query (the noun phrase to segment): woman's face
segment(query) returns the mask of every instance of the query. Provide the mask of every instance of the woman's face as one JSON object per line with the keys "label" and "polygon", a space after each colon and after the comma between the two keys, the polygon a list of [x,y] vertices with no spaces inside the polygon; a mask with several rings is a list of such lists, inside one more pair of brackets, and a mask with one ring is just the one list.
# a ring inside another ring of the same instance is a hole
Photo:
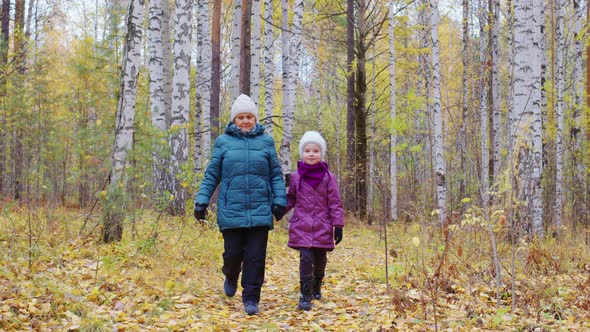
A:
{"label": "woman's face", "polygon": [[249,132],[255,126],[256,122],[256,117],[253,115],[249,113],[240,113],[234,118],[234,122],[237,126],[242,132]]}
{"label": "woman's face", "polygon": [[303,150],[303,154],[302,158],[305,164],[312,165],[318,164],[321,160],[321,150],[319,145],[314,143],[309,143],[304,146]]}

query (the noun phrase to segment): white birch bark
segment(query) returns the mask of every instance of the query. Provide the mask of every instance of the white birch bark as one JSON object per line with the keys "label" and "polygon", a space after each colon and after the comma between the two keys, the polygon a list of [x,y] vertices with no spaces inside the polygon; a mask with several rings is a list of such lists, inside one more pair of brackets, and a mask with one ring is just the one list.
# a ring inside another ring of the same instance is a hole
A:
{"label": "white birch bark", "polygon": [[121,181],[126,182],[124,175],[125,169],[128,165],[127,154],[132,149],[133,141],[135,110],[137,97],[138,77],[141,65],[141,55],[143,28],[142,26],[145,14],[145,0],[131,0],[128,13],[126,20],[127,32],[125,43],[123,58],[122,73],[120,85],[120,95],[117,106],[116,124],[115,131],[115,138],[112,157],[112,171],[110,181],[111,184],[116,185]]}
{"label": "white birch bark", "polygon": [[233,101],[237,98],[240,92],[239,90],[240,70],[240,47],[241,31],[242,9],[241,0],[234,0],[234,9],[232,26],[231,49],[231,59],[230,78],[231,78],[229,83],[230,87],[230,100]]}
{"label": "white birch bark", "polygon": [[501,101],[501,84],[500,69],[501,65],[500,60],[500,0],[493,0],[493,10],[491,24],[492,22],[491,31],[491,81],[492,125],[491,127],[493,168],[492,181],[495,183],[500,170],[501,162],[502,130]]}
{"label": "white birch bark", "polygon": [[191,24],[193,0],[176,0],[175,22],[175,38],[173,46],[174,69],[173,84],[173,94],[171,120],[171,135],[170,139],[171,153],[171,176],[173,177],[171,191],[174,196],[173,209],[172,213],[176,215],[183,215],[185,212],[185,202],[187,197],[186,184],[181,177],[182,169],[188,158],[188,132],[187,128],[188,122],[190,103],[190,66],[191,44]]}
{"label": "white birch bark", "polygon": [[[165,62],[170,61],[170,55],[164,53],[164,48],[162,44],[165,37],[163,34],[164,29],[163,24],[168,22],[163,6],[168,6],[167,1],[157,0],[150,0],[148,12],[148,65],[150,81],[149,80],[152,125],[158,133],[164,136],[167,129],[170,109],[167,103],[164,81]],[[166,177],[167,171],[167,157],[164,156],[161,140],[156,140],[153,149],[153,175],[155,192],[157,197],[161,197],[166,190],[168,181]]]}
{"label": "white birch bark", "polygon": [[[373,206],[375,201],[374,190],[376,176],[375,165],[375,148],[376,132],[375,121],[377,110],[376,105],[376,63],[373,63],[372,70],[372,79],[371,98],[370,107],[368,111],[369,121],[370,125],[369,132],[368,146],[369,152],[368,179],[367,202],[367,210],[368,220],[373,220]],[[375,48],[373,46],[373,58],[376,59]]]}
{"label": "white birch bark", "polygon": [[556,139],[555,144],[556,152],[555,207],[555,224],[557,233],[559,234],[562,222],[564,188],[563,183],[563,168],[564,144],[564,128],[565,122],[563,94],[564,96],[564,43],[564,5],[563,0],[555,0],[555,6],[556,21],[555,32],[556,46],[555,55],[555,62],[556,75],[555,79],[556,87],[556,106],[555,110],[556,114],[557,126]]}
{"label": "white birch bark", "polygon": [[211,101],[211,78],[212,74],[211,70],[212,56],[211,37],[209,23],[209,13],[211,12],[208,0],[198,0],[197,17],[197,71],[195,125],[196,138],[195,141],[195,173],[202,174],[202,165],[207,164],[210,157],[211,149],[211,119],[210,115]]}
{"label": "white birch bark", "polygon": [[432,150],[434,162],[434,169],[436,177],[437,199],[439,214],[439,220],[441,225],[445,222],[446,216],[446,171],[443,147],[443,119],[441,105],[441,91],[440,82],[441,80],[439,54],[438,25],[439,20],[438,5],[438,0],[430,0],[430,18],[431,34],[432,56],[432,93],[433,91],[432,100],[433,132],[433,148]]}
{"label": "white birch bark", "polygon": [[529,0],[514,2],[514,100],[511,124],[511,138],[519,152],[519,165],[521,185],[520,191],[528,204],[529,212],[521,214],[530,216],[531,229],[534,236],[542,236],[543,232],[542,217],[542,192],[541,183],[542,161],[541,86],[541,68],[543,61],[543,51],[540,47],[542,37],[541,28],[544,18],[544,12],[535,1]]}
{"label": "white birch bark", "polygon": [[[394,9],[395,3],[392,1],[389,8],[389,64],[390,86],[390,119],[391,123],[394,123],[396,119],[396,85],[395,62],[395,26]],[[390,219],[395,222],[398,218],[397,201],[397,135],[395,127],[396,126],[390,125],[390,170],[389,174],[390,180]]]}
{"label": "white birch bark", "polygon": [[283,106],[283,126],[284,130],[280,149],[281,165],[284,173],[290,173],[292,168],[290,154],[290,147],[292,139],[293,116],[294,111],[291,107],[293,104],[290,99],[292,98],[293,81],[291,77],[293,67],[291,64],[291,53],[293,49],[290,45],[291,44],[290,40],[291,36],[289,28],[289,0],[282,0],[282,22],[281,26],[282,30],[282,75],[283,97],[282,108]]}
{"label": "white birch bark", "polygon": [[[485,68],[487,59],[486,51],[487,39],[488,34],[485,33],[487,21],[485,14],[485,1],[479,1],[479,21],[480,27],[479,31],[480,37],[480,56],[481,68],[479,84],[479,105],[481,133],[481,180],[480,193],[482,200],[482,207],[487,210],[488,203],[489,183],[489,161],[490,152],[488,143],[488,139],[490,136],[488,130],[488,114],[487,93],[488,89],[487,85],[486,72]],[[495,137],[492,129],[493,137]]]}
{"label": "white birch bark", "polygon": [[[315,50],[313,62],[312,66],[313,66],[315,72],[311,87],[311,97],[317,110],[317,127],[319,132],[323,134],[322,109],[321,88],[323,84],[323,76],[321,58],[321,49],[320,44],[322,40],[322,29],[315,29],[312,39],[313,50]],[[317,14],[316,1],[312,1],[311,4],[312,26],[317,26]]]}
{"label": "white birch bark", "polygon": [[260,96],[260,62],[262,45],[261,38],[261,17],[262,13],[261,8],[261,0],[252,0],[252,19],[251,42],[251,53],[250,88],[250,97],[258,107]]}
{"label": "white birch bark", "polygon": [[[581,195],[583,191],[585,163],[582,145],[583,133],[582,135],[583,121],[582,113],[584,102],[584,77],[583,72],[584,68],[583,61],[583,56],[584,49],[582,37],[582,22],[584,22],[583,7],[580,0],[573,0],[574,18],[574,25],[573,29],[574,37],[574,52],[575,58],[572,72],[574,92],[574,101],[572,118],[571,139],[571,144],[573,148],[572,158],[574,162],[575,168],[572,181],[574,184],[574,195]],[[579,209],[573,208],[573,220],[578,220],[579,216],[586,215],[585,209]],[[575,202],[575,198],[571,203]]]}
{"label": "white birch bark", "polygon": [[273,130],[273,126],[271,125],[274,106],[274,74],[275,66],[273,58],[274,54],[274,46],[275,38],[273,26],[273,17],[274,9],[272,0],[265,0],[264,11],[265,15],[264,30],[264,86],[264,114],[268,121],[265,121],[267,133],[272,136]]}

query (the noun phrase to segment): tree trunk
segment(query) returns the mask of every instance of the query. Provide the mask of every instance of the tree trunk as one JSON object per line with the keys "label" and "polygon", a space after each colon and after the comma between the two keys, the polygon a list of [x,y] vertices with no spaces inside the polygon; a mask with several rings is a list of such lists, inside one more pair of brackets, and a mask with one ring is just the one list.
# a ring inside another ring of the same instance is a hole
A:
{"label": "tree trunk", "polygon": [[220,97],[221,75],[221,38],[220,40],[221,32],[221,1],[213,1],[212,21],[211,44],[211,95],[210,99],[211,105],[211,138],[212,142],[219,134],[220,130],[219,120],[220,110]]}
{"label": "tree trunk", "polygon": [[355,77],[353,64],[354,64],[355,34],[354,33],[355,20],[354,11],[354,4],[355,0],[347,0],[347,74],[347,147],[346,164],[351,167],[346,171],[345,182],[345,206],[348,210],[357,211],[355,196],[355,192],[354,188],[355,184],[352,179],[355,172],[355,114],[354,110],[355,102]]}
{"label": "tree trunk", "polygon": [[[8,47],[10,31],[10,0],[2,0],[2,8],[0,38],[0,66],[6,68],[8,61]],[[2,107],[3,112],[2,112],[0,120],[0,174],[6,175],[7,170],[7,136],[7,113],[6,108]],[[6,77],[1,74],[0,83],[0,99],[3,100],[6,95]],[[5,188],[4,183],[6,176],[0,176],[0,196],[5,196]]]}
{"label": "tree trunk", "polygon": [[519,188],[520,194],[527,203],[528,209],[520,213],[521,217],[529,216],[531,225],[523,225],[531,230],[534,236],[543,236],[542,211],[542,189],[541,185],[542,163],[541,94],[541,70],[543,53],[540,47],[542,21],[544,17],[531,0],[515,2],[514,7],[514,67],[514,108],[511,121],[511,138],[515,151],[519,151],[518,162],[519,178],[521,182]]}
{"label": "tree trunk", "polygon": [[281,165],[284,173],[290,173],[292,167],[290,157],[290,147],[292,139],[292,131],[288,131],[287,128],[293,128],[293,115],[294,111],[291,107],[293,104],[290,99],[292,95],[290,91],[295,88],[292,85],[291,72],[293,68],[291,65],[291,53],[293,49],[290,45],[289,13],[289,1],[285,0],[282,0],[282,20],[281,24],[282,32],[282,76],[283,98],[282,104],[283,110],[283,126],[284,132],[281,143],[280,152]]}
{"label": "tree trunk", "polygon": [[366,5],[364,0],[359,0],[357,3],[357,32],[358,38],[356,42],[356,66],[354,112],[355,134],[355,157],[354,166],[355,194],[357,210],[361,219],[366,219],[367,191],[367,167],[366,163],[367,159],[367,121],[366,98],[367,85],[366,78],[366,58],[367,46],[365,42],[366,35],[365,34],[366,29],[365,21]]}
{"label": "tree trunk", "polygon": [[260,72],[261,48],[261,17],[262,13],[261,8],[261,0],[252,0],[252,24],[251,41],[251,55],[250,78],[250,97],[258,107],[260,96]]}
{"label": "tree trunk", "polygon": [[565,150],[564,147],[564,129],[565,125],[564,104],[563,96],[564,92],[564,38],[564,3],[560,0],[555,0],[555,5],[556,21],[555,38],[556,42],[555,55],[556,74],[555,78],[556,88],[556,111],[557,128],[555,144],[556,159],[555,198],[555,231],[559,234],[562,222],[563,204],[564,189],[563,182],[563,163]]}
{"label": "tree trunk", "polygon": [[272,136],[273,131],[272,120],[274,105],[274,75],[275,65],[273,60],[274,50],[274,45],[275,37],[273,27],[273,17],[274,9],[272,0],[265,0],[264,11],[265,16],[264,31],[264,86],[264,114],[267,119],[264,123],[266,126],[267,133]]}
{"label": "tree trunk", "polygon": [[500,60],[500,38],[499,34],[500,24],[500,0],[491,0],[490,16],[491,16],[490,22],[491,40],[489,41],[491,50],[491,78],[490,82],[491,98],[491,108],[492,112],[491,117],[491,141],[490,147],[492,159],[491,159],[492,183],[496,183],[500,171],[501,161],[502,124],[501,105],[501,84],[500,69],[501,65]]}
{"label": "tree trunk", "polygon": [[[462,91],[461,95],[462,103],[462,113],[458,141],[460,166],[461,170],[465,170],[466,156],[466,143],[467,139],[466,134],[467,121],[469,112],[469,106],[468,87],[469,83],[468,78],[468,71],[469,67],[468,58],[469,30],[468,24],[469,22],[469,0],[463,0],[463,9],[462,16],[463,14],[462,30],[463,34],[462,43],[462,63],[463,67],[462,74]],[[466,175],[462,174],[459,178],[459,198],[461,199],[465,197],[465,179]],[[483,39],[483,34],[479,37]]]}
{"label": "tree trunk", "polygon": [[203,171],[203,165],[207,164],[210,157],[211,149],[211,76],[211,54],[212,50],[211,43],[211,37],[209,25],[209,17],[210,9],[208,0],[199,0],[197,12],[197,51],[198,49],[197,68],[196,97],[195,122],[195,145],[194,149],[195,155],[195,173],[200,175]]}
{"label": "tree trunk", "polygon": [[231,53],[230,82],[229,81],[230,99],[232,102],[238,97],[240,90],[240,57],[241,37],[242,29],[241,31],[242,13],[242,0],[234,0],[234,6],[231,41]]}
{"label": "tree trunk", "polygon": [[191,34],[192,10],[193,4],[193,0],[176,0],[175,25],[175,37],[173,49],[174,66],[173,87],[173,96],[171,114],[171,131],[170,144],[171,158],[170,162],[172,181],[171,193],[174,197],[171,214],[175,215],[184,215],[187,196],[186,181],[182,176],[182,169],[185,165],[188,159],[188,135],[187,126],[189,122],[190,96],[190,76]]}
{"label": "tree trunk", "polygon": [[251,28],[252,6],[252,0],[242,0],[242,6],[240,47],[240,57],[239,61],[240,65],[239,92],[250,96],[250,85],[251,63]]}
{"label": "tree trunk", "polygon": [[431,18],[432,58],[433,75],[432,84],[433,98],[432,102],[433,122],[433,133],[434,143],[432,152],[434,161],[434,170],[436,175],[437,197],[439,213],[439,220],[442,226],[446,219],[446,174],[443,145],[443,119],[441,106],[440,87],[441,76],[440,71],[438,36],[438,0],[430,0]]}
{"label": "tree trunk", "polygon": [[[133,148],[133,142],[135,111],[139,73],[141,65],[142,28],[145,12],[145,0],[131,0],[126,20],[127,35],[125,40],[119,98],[117,106],[117,111],[115,133],[115,140],[112,157],[112,168],[110,180],[112,188],[126,188],[126,177],[125,170],[128,165],[127,155]],[[121,240],[123,229],[123,213],[114,213],[105,218],[102,239],[106,243]],[[114,198],[115,211],[120,211],[124,209],[123,197],[117,194]]]}
{"label": "tree trunk", "polygon": [[581,0],[573,0],[574,16],[574,25],[573,29],[574,37],[574,53],[575,57],[572,76],[574,88],[574,101],[572,119],[572,123],[570,133],[571,146],[573,147],[572,158],[574,168],[571,181],[574,185],[572,189],[571,208],[573,213],[572,218],[572,234],[577,234],[577,225],[582,223],[582,218],[587,218],[585,204],[574,204],[579,201],[585,202],[584,197],[584,169],[585,161],[582,142],[583,137],[582,128],[584,128],[582,115],[584,101],[583,96],[584,92],[583,87],[584,82],[583,69],[583,46],[580,34],[582,33],[583,11]]}
{"label": "tree trunk", "polygon": [[[394,4],[392,1],[389,10],[389,52],[390,94],[390,121],[394,124],[397,116],[396,111],[396,84],[395,61],[395,37]],[[397,130],[395,126],[391,125],[390,128],[390,147],[389,151],[390,157],[390,175],[390,210],[389,212],[390,220],[395,221],[398,219],[397,203]]]}
{"label": "tree trunk", "polygon": [[[169,106],[166,102],[166,96],[164,82],[165,63],[170,61],[169,53],[164,53],[163,41],[170,38],[163,34],[164,29],[163,25],[168,22],[166,15],[167,10],[163,8],[169,4],[166,0],[150,0],[148,12],[148,48],[149,54],[148,65],[150,80],[151,121],[154,129],[159,135],[164,135],[168,129],[167,118],[169,118]],[[167,190],[168,179],[167,178],[167,158],[164,153],[165,147],[161,144],[160,140],[155,140],[152,154],[153,160],[154,202],[161,198]]]}

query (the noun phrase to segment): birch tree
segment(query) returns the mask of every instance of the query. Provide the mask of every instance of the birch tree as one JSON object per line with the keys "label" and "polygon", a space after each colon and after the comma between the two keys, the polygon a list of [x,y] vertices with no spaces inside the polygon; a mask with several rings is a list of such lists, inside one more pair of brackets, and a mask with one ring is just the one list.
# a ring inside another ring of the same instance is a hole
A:
{"label": "birch tree", "polygon": [[219,133],[220,97],[221,69],[221,43],[220,45],[221,37],[221,1],[213,1],[211,40],[211,96],[210,100],[211,104],[211,115],[210,113],[211,121],[211,140],[215,139]]}
{"label": "birch tree", "polygon": [[266,130],[272,137],[273,127],[271,125],[274,106],[274,77],[275,65],[273,60],[275,36],[273,26],[273,18],[274,8],[272,0],[265,0],[264,3],[264,114],[267,119],[264,124],[266,125]]}
{"label": "birch tree", "polygon": [[251,55],[250,80],[250,97],[258,107],[260,96],[260,63],[262,43],[261,40],[261,0],[252,0],[252,12]]}
{"label": "birch tree", "polygon": [[265,22],[264,25],[264,112],[265,116],[268,120],[265,122],[266,126],[266,130],[271,136],[273,131],[273,126],[269,125],[272,121],[272,118],[274,106],[274,75],[275,65],[273,60],[275,36],[273,26],[273,17],[274,9],[272,0],[265,0],[264,7]]}
{"label": "birch tree", "polygon": [[[151,116],[152,124],[159,138],[164,136],[169,127],[170,110],[171,102],[168,98],[165,88],[165,80],[169,75],[171,58],[170,58],[169,35],[164,34],[170,30],[167,26],[169,21],[168,16],[168,2],[165,0],[149,0],[148,9],[148,65],[150,81],[149,82],[151,109]],[[168,184],[167,175],[167,158],[164,154],[163,147],[160,140],[155,140],[153,154],[153,174],[156,197],[161,197],[167,189]],[[168,75],[164,74],[168,71]],[[165,44],[168,44],[167,49]]]}
{"label": "birch tree", "polygon": [[290,92],[295,88],[293,85],[294,81],[292,78],[293,73],[292,56],[291,52],[293,52],[295,48],[291,46],[291,35],[289,27],[289,0],[282,0],[282,21],[281,25],[282,31],[282,75],[283,97],[282,108],[283,106],[283,128],[284,130],[280,148],[280,156],[282,169],[284,173],[290,173],[292,168],[290,147],[292,139],[292,134],[294,110],[294,103],[291,99],[294,95]]}
{"label": "birch tree", "polygon": [[511,121],[511,145],[518,151],[519,192],[523,200],[527,202],[528,211],[521,211],[520,216],[525,223],[525,228],[530,225],[533,236],[542,236],[543,232],[542,215],[543,217],[541,180],[542,166],[541,89],[541,71],[543,51],[540,47],[542,35],[543,21],[542,11],[537,2],[530,0],[514,2],[514,94],[513,109]]}
{"label": "birch tree", "polygon": [[[463,8],[462,14],[463,19],[462,24],[462,63],[463,67],[462,74],[462,89],[461,96],[462,104],[461,123],[459,131],[459,143],[457,144],[459,148],[460,167],[463,171],[465,168],[466,152],[466,147],[467,137],[466,139],[467,122],[469,107],[469,102],[468,91],[469,87],[468,74],[469,67],[468,58],[469,30],[469,0],[463,0],[462,8]],[[461,176],[459,186],[460,198],[465,197],[465,181],[464,176]],[[481,34],[479,38],[484,38]]]}
{"label": "birch tree", "polygon": [[[583,127],[583,116],[584,94],[583,85],[584,81],[583,72],[583,55],[584,49],[582,39],[582,23],[584,18],[581,0],[573,0],[574,20],[573,32],[574,42],[574,61],[572,74],[574,94],[574,103],[572,109],[572,126],[570,132],[572,150],[572,159],[574,167],[571,180],[574,184],[572,192],[574,197],[571,199],[572,205],[579,201],[583,197],[584,171],[584,158],[582,141],[583,137],[582,129]],[[581,220],[581,216],[587,217],[586,208],[573,208],[573,214],[572,218],[574,221]],[[575,233],[576,227],[576,221],[572,228]],[[584,206],[582,203],[577,206]]]}
{"label": "birch tree", "polygon": [[438,24],[439,20],[438,7],[438,0],[430,0],[430,14],[432,57],[432,65],[433,69],[432,76],[432,95],[433,135],[434,144],[432,150],[434,162],[434,169],[436,176],[437,198],[439,213],[439,218],[441,225],[445,222],[446,214],[446,173],[443,146],[443,124],[440,91],[440,65],[439,56],[438,33]]}
{"label": "birch tree", "polygon": [[239,76],[239,93],[250,96],[251,92],[250,88],[251,62],[251,29],[252,7],[252,0],[242,0],[241,33],[240,37]]}
{"label": "birch tree", "polygon": [[491,98],[491,108],[492,112],[491,123],[491,145],[492,182],[495,183],[497,177],[500,171],[501,161],[502,126],[501,105],[501,84],[500,69],[501,65],[500,60],[500,22],[499,18],[500,12],[500,0],[491,0],[492,8],[490,8],[490,24],[491,38],[490,42],[491,64],[491,78],[490,82]]}
{"label": "birch tree", "polygon": [[188,158],[188,132],[187,128],[188,122],[190,103],[190,65],[191,43],[191,23],[193,0],[176,0],[175,23],[175,35],[173,47],[173,61],[174,65],[173,88],[173,94],[171,116],[171,127],[170,147],[171,149],[170,162],[172,181],[171,193],[174,197],[171,214],[175,215],[183,215],[185,212],[185,204],[187,196],[186,181],[182,177],[182,167],[184,167]]}
{"label": "birch tree", "polygon": [[[395,31],[394,2],[392,1],[389,8],[389,64],[390,86],[390,121],[395,124],[396,116],[396,86],[395,63]],[[390,147],[389,151],[390,157],[390,176],[390,218],[392,221],[396,221],[398,217],[397,210],[397,138],[395,126],[390,125]]]}
{"label": "birch tree", "polygon": [[202,174],[202,165],[207,163],[211,152],[211,99],[212,57],[211,37],[209,25],[209,17],[210,9],[208,0],[198,0],[197,33],[197,50],[198,54],[197,67],[195,126],[196,138],[195,143],[195,174]]}
{"label": "birch tree", "polygon": [[229,87],[230,93],[230,99],[232,103],[239,95],[240,69],[240,56],[241,34],[242,8],[242,0],[234,0],[234,6],[231,41],[231,62]]}
{"label": "birch tree", "polygon": [[[129,166],[127,157],[133,146],[134,125],[138,78],[141,62],[142,28],[145,12],[145,0],[131,0],[126,19],[127,34],[125,40],[120,88],[120,96],[118,101],[115,128],[115,138],[112,157],[112,168],[110,182],[115,188],[125,188],[126,182],[125,169]],[[104,225],[102,237],[103,242],[107,243],[121,240],[123,229],[123,212],[118,212],[104,218]],[[119,205],[123,205],[122,198],[117,196]]]}
{"label": "birch tree", "polygon": [[564,188],[563,183],[563,159],[565,150],[564,147],[564,128],[565,122],[563,94],[564,94],[564,13],[564,3],[560,0],[555,0],[556,26],[555,32],[556,46],[555,53],[556,71],[555,76],[556,88],[556,108],[555,108],[557,124],[557,128],[555,145],[556,151],[556,168],[555,191],[555,222],[556,230],[559,235],[562,221]]}

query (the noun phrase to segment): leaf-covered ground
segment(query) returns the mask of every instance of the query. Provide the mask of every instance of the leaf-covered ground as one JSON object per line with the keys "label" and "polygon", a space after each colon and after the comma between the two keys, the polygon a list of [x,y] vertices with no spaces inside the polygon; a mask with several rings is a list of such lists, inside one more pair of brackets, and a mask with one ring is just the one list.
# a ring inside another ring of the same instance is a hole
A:
{"label": "leaf-covered ground", "polygon": [[[242,331],[246,330],[293,331],[590,331],[590,287],[588,246],[573,244],[565,245],[549,241],[540,245],[521,243],[515,253],[515,277],[511,278],[511,253],[509,245],[500,246],[502,282],[500,286],[500,305],[496,301],[496,281],[484,229],[458,227],[445,248],[435,230],[415,224],[394,224],[388,228],[388,268],[389,288],[386,282],[385,242],[382,230],[347,220],[343,242],[330,254],[322,301],[315,301],[310,312],[297,311],[298,293],[298,252],[286,247],[287,235],[284,223],[280,223],[271,233],[268,251],[267,268],[259,315],[246,316],[241,302],[241,288],[233,299],[223,296],[221,267],[222,237],[214,227],[197,224],[188,219],[161,219],[147,212],[127,221],[125,240],[118,244],[98,245],[94,236],[78,235],[83,217],[67,211],[27,210],[9,211],[5,208],[0,220],[0,258],[3,268],[0,272],[0,330],[71,331]],[[98,220],[91,220],[85,231],[91,230]],[[513,310],[511,293],[514,286],[516,302]],[[135,236],[128,235],[136,229]]]}

